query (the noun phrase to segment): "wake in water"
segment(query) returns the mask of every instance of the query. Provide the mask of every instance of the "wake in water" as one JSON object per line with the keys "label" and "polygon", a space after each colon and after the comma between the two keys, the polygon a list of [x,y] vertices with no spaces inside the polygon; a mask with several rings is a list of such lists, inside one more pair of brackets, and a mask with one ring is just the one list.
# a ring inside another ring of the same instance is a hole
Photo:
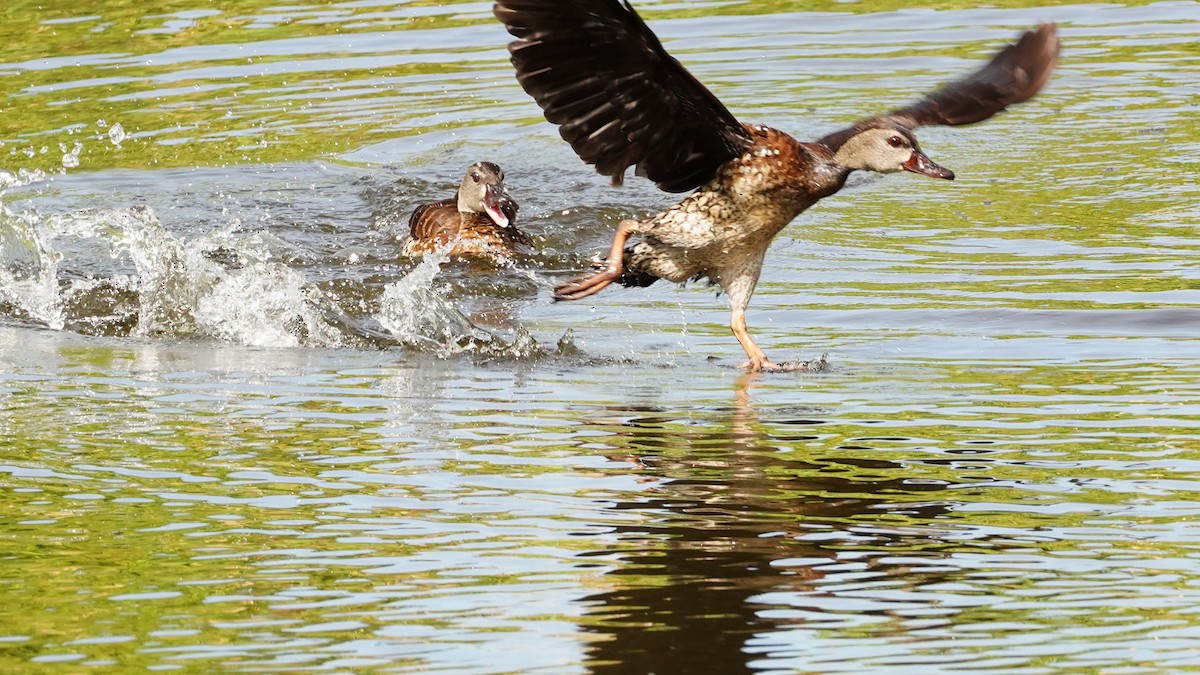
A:
{"label": "wake in water", "polygon": [[[0,200],[0,321],[87,334],[168,339],[215,339],[243,345],[267,347],[391,347],[402,345],[447,357],[458,354],[511,357],[530,356],[540,351],[535,341],[518,327],[510,340],[477,325],[455,303],[439,274],[448,257],[433,253],[409,272],[375,287],[377,298],[358,291],[356,301],[280,261],[289,245],[269,232],[244,232],[236,219],[213,231],[186,240],[166,229],[149,206],[84,210],[46,217],[33,210],[14,212]],[[36,182],[39,176],[9,176],[0,189]]]}

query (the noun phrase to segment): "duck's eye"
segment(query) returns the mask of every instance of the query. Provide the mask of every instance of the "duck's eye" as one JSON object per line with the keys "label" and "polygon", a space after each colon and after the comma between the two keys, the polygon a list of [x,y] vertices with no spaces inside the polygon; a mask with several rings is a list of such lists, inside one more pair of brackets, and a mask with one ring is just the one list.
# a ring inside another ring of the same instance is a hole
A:
{"label": "duck's eye", "polygon": [[481,178],[481,175],[477,172],[472,172],[470,175],[471,180],[476,183],[480,182]]}
{"label": "duck's eye", "polygon": [[906,144],[903,138],[897,135],[894,135],[889,138],[887,142],[891,147],[897,148],[904,147]]}

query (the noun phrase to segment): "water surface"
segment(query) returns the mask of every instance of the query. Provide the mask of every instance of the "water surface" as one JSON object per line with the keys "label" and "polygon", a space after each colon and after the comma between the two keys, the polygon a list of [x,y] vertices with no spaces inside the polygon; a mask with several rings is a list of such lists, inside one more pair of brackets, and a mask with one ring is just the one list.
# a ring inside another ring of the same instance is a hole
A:
{"label": "water surface", "polygon": [[[384,2],[286,6],[248,0],[226,9],[163,0],[130,8],[18,3],[0,12],[0,471],[0,670],[19,672],[121,671],[562,673],[615,672],[1160,673],[1197,669],[1197,461],[1200,448],[1200,250],[1195,235],[1200,216],[1200,4],[1194,2],[1032,3],[644,2],[639,5],[667,46],[739,116],[810,138],[902,103],[976,65],[1025,26],[1056,20],[1065,45],[1059,73],[1040,97],[980,126],[920,131],[925,150],[959,175],[953,183],[903,175],[862,179],[791,224],[774,244],[748,320],[774,359],[828,358],[823,372],[743,377],[724,301],[702,286],[609,290],[583,303],[550,303],[548,289],[605,247],[617,220],[667,207],[672,200],[638,179],[617,190],[582,165],[515,82],[488,2]],[[509,268],[399,258],[397,240],[414,205],[450,194],[465,165],[479,158],[502,164],[538,250]]]}

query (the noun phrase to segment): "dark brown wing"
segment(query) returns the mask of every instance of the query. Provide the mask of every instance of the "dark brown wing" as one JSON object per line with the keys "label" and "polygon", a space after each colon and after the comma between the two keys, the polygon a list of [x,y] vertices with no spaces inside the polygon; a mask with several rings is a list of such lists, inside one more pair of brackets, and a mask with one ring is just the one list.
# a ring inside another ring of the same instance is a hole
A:
{"label": "dark brown wing", "polygon": [[544,110],[547,120],[560,126],[560,133],[583,160],[620,185],[626,168],[636,165],[636,174],[646,176],[668,192],[683,192],[706,183],[721,164],[740,155],[752,143],[748,133],[718,99],[662,48],[662,44],[628,3],[617,0],[499,0],[493,9],[496,16],[517,39],[508,46],[519,82]]}
{"label": "dark brown wing", "polygon": [[409,224],[411,239],[418,241],[432,240],[443,244],[450,241],[456,234],[461,224],[461,217],[457,209],[457,199],[447,199],[436,202],[421,205],[416,208],[410,217]]}
{"label": "dark brown wing", "polygon": [[1055,24],[1042,24],[1038,28],[1024,32],[1016,42],[1005,47],[984,67],[966,77],[949,84],[909,106],[893,111],[889,116],[910,119],[913,126],[930,125],[964,125],[982,121],[1012,105],[1023,102],[1037,93],[1047,81],[1057,64],[1060,47]]}
{"label": "dark brown wing", "polygon": [[925,125],[964,125],[983,121],[1013,105],[1023,102],[1035,95],[1045,84],[1057,65],[1060,47],[1055,24],[1043,24],[1035,29],[1024,32],[1017,41],[1004,47],[982,68],[937,90],[914,103],[881,116],[861,121],[854,126],[822,138],[819,142],[836,149],[857,130],[874,126],[893,125],[910,129]]}

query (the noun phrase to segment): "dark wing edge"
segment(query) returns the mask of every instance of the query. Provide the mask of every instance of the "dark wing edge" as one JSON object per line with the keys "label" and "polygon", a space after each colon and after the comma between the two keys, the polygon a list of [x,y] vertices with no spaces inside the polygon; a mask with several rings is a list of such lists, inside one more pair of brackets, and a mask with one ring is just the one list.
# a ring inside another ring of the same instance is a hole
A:
{"label": "dark wing edge", "polygon": [[1057,65],[1060,48],[1056,27],[1053,23],[1046,23],[1022,34],[1017,41],[1004,47],[988,64],[966,77],[949,84],[909,106],[893,111],[890,116],[911,119],[914,126],[929,125],[964,125],[983,121],[1013,105],[1026,101],[1042,89]]}
{"label": "dark wing edge", "polygon": [[852,127],[824,137],[819,142],[835,150],[858,130],[886,123],[911,129],[918,126],[941,125],[958,126],[981,122],[1013,105],[1024,102],[1039,92],[1049,79],[1057,64],[1061,46],[1054,23],[1044,23],[1033,29],[1023,32],[1016,41],[1004,47],[983,67],[962,78],[949,83],[912,104],[892,111],[884,115],[861,121]]}
{"label": "dark wing edge", "polygon": [[620,185],[629,166],[668,192],[684,192],[706,183],[722,164],[740,155],[752,142],[748,132],[718,99],[663,48],[659,40],[626,0],[500,0],[494,4],[494,14],[517,39],[508,46],[519,84],[531,95],[581,159]]}

